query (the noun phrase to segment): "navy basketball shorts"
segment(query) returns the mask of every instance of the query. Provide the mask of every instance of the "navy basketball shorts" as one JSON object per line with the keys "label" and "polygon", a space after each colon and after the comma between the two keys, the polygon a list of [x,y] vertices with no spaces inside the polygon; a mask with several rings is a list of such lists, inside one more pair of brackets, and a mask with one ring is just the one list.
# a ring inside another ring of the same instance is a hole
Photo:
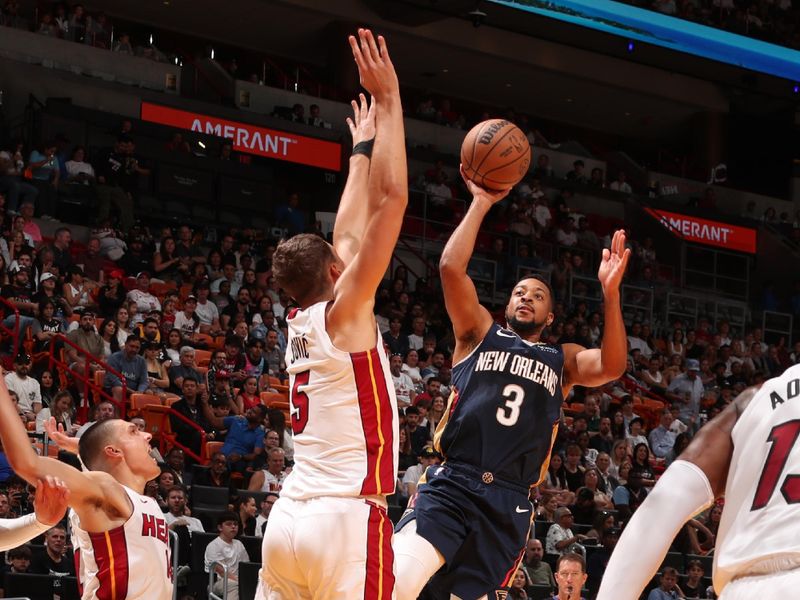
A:
{"label": "navy basketball shorts", "polygon": [[534,515],[528,488],[495,478],[492,474],[462,463],[448,462],[438,466],[431,466],[426,470],[424,482],[420,484],[413,508],[407,511],[396,527],[397,532],[408,522],[415,519],[417,533],[432,544],[444,557],[446,565],[431,578],[430,586],[438,592],[454,594],[465,600],[475,599],[487,594],[493,599],[495,591],[509,586],[522,559]]}

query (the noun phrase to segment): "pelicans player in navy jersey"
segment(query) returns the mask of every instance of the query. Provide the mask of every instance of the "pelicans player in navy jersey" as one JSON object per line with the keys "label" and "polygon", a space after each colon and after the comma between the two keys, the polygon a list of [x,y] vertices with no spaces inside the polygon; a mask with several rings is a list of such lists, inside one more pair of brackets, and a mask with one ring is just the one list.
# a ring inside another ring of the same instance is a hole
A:
{"label": "pelicans player in navy jersey", "polygon": [[389,600],[394,598],[394,563],[391,545],[392,527],[386,511],[386,496],[393,493],[397,476],[398,446],[397,405],[388,361],[374,315],[374,297],[391,259],[407,203],[407,174],[403,118],[398,83],[384,40],[363,29],[349,40],[364,88],[373,95],[370,107],[362,94],[360,105],[354,102],[354,120],[349,120],[354,144],[348,177],[337,214],[332,246],[318,236],[303,233],[279,244],[273,258],[273,273],[280,286],[300,305],[287,316],[289,335],[286,358],[289,376],[295,463],[270,514],[264,535],[259,600],[338,599]]}
{"label": "pelicans player in navy jersey", "polygon": [[549,284],[535,277],[524,278],[514,287],[506,311],[506,327],[497,326],[487,310],[480,305],[475,286],[466,271],[483,218],[509,192],[491,193],[464,178],[474,201],[445,247],[439,266],[447,309],[453,324],[456,341],[452,368],[453,389],[445,415],[435,433],[434,442],[445,458],[443,465],[426,469],[413,509],[398,523],[395,542],[399,600],[414,600],[430,576],[434,592],[465,600],[502,597],[522,559],[533,515],[528,489],[542,480],[548,465],[563,400],[573,385],[599,386],[622,375],[625,367],[627,343],[621,311],[619,287],[630,255],[622,230],[614,234],[610,249],[604,249],[598,275],[604,294],[605,326],[601,349],[587,349],[574,344],[555,346],[539,342],[543,330],[553,322],[553,300]]}
{"label": "pelicans player in navy jersey", "polygon": [[96,423],[85,432],[78,443],[81,459],[89,471],[80,471],[65,463],[36,454],[13,406],[5,383],[0,380],[0,435],[12,469],[31,484],[50,476],[61,479],[69,492],[69,504],[72,508],[73,542],[76,551],[77,571],[83,599],[148,600],[171,600],[173,591],[168,529],[163,513],[155,500],[143,495],[146,482],[158,476],[160,468],[150,454],[150,434],[139,431],[136,425],[119,419],[112,419]]}
{"label": "pelicans player in navy jersey", "polygon": [[714,548],[713,585],[721,600],[781,600],[800,597],[800,539],[797,528],[800,516],[800,366],[796,364],[778,377],[768,380],[759,388],[746,389],[714,419],[702,428],[679,458],[670,465],[626,527],[607,566],[597,600],[635,600],[661,564],[675,536],[686,521],[713,503],[714,499],[724,494],[725,502]]}

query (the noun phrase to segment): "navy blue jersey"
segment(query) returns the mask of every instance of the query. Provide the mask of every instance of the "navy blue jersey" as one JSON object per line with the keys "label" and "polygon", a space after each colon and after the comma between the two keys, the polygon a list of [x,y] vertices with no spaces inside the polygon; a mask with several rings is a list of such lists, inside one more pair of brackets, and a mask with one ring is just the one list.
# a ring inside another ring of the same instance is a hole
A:
{"label": "navy blue jersey", "polygon": [[494,323],[479,345],[452,369],[453,389],[445,415],[436,431],[435,446],[448,460],[469,464],[507,481],[515,482],[527,487],[538,483],[546,471],[563,400],[561,385],[563,365],[562,347],[526,341],[513,332]]}

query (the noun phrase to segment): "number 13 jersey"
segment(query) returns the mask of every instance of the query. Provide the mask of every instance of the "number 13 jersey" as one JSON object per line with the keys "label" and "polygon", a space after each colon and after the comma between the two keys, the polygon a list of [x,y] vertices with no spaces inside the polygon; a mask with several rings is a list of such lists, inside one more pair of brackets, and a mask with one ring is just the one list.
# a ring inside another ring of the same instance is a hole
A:
{"label": "number 13 jersey", "polygon": [[797,527],[800,520],[800,381],[800,364],[788,369],[779,377],[767,381],[756,393],[738,419],[731,433],[734,448],[725,490],[725,504],[718,531],[714,560],[713,576],[715,589],[720,590],[735,576],[747,572],[752,564],[775,555],[795,554],[800,557],[800,538]]}
{"label": "number 13 jersey", "polygon": [[388,361],[376,324],[376,347],[366,352],[348,353],[335,347],[326,330],[327,302],[320,302],[304,310],[293,310],[287,319],[289,333],[286,354],[287,370],[289,374],[291,419],[294,436],[294,468],[284,483],[280,495],[296,500],[325,496],[344,496],[349,497],[387,495],[394,492],[398,466],[398,408]]}
{"label": "number 13 jersey", "polygon": [[556,433],[563,399],[561,385],[563,365],[563,352],[560,346],[528,342],[513,332],[494,323],[479,345],[452,369],[453,388],[445,415],[436,430],[435,443],[447,460],[466,463],[492,473],[494,477],[528,486],[537,484],[545,474]]}

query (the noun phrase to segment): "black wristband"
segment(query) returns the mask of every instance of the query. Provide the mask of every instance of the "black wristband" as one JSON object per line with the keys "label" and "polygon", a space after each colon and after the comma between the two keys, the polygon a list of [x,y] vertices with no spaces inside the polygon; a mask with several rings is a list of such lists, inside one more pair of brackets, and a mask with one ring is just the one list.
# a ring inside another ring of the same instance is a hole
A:
{"label": "black wristband", "polygon": [[364,154],[367,158],[371,158],[373,148],[374,144],[375,138],[364,141],[358,143],[353,147],[352,154],[354,156],[358,154]]}

